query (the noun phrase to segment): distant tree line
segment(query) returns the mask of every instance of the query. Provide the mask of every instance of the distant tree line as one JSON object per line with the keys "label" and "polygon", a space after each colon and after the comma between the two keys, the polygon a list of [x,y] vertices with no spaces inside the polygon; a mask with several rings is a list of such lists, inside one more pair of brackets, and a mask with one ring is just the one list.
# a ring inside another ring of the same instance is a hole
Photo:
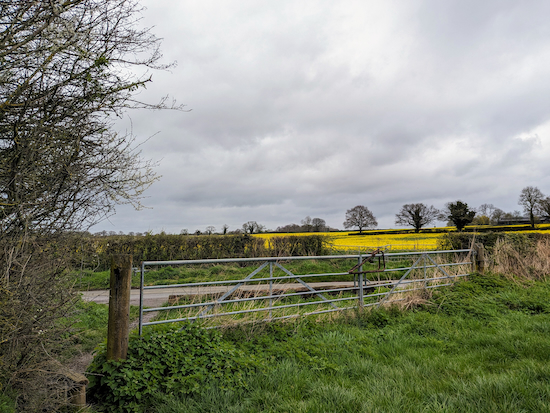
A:
{"label": "distant tree line", "polygon": [[[471,207],[461,200],[447,203],[443,209],[438,209],[433,206],[422,203],[416,203],[404,204],[395,216],[395,225],[402,226],[412,226],[417,233],[424,227],[438,221],[446,222],[448,226],[455,226],[458,231],[462,231],[466,225],[502,225],[523,223],[530,224],[533,229],[537,223],[550,221],[550,197],[543,194],[537,187],[527,186],[520,193],[518,204],[523,207],[523,216],[521,211],[506,212],[490,203],[485,203],[476,208]],[[198,235],[228,235],[251,234],[266,232],[295,233],[339,231],[335,228],[330,228],[322,218],[306,216],[299,224],[293,223],[277,227],[275,231],[270,230],[255,221],[246,221],[241,227],[230,231],[228,225],[224,224],[218,232],[214,226],[207,226],[204,231],[197,229],[191,234]],[[378,227],[376,218],[369,208],[363,205],[358,205],[346,211],[345,218],[343,225],[345,229],[358,229],[361,234],[363,230]],[[97,236],[107,236],[124,235],[124,232],[102,231],[95,234]],[[129,232],[128,235],[135,236],[143,236],[151,233],[139,233]],[[182,229],[179,235],[190,235],[189,229]]]}

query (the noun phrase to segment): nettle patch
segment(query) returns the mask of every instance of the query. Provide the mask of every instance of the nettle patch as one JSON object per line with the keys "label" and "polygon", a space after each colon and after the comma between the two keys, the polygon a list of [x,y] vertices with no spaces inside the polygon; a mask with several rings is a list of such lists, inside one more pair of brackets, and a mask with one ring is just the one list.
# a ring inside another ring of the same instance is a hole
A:
{"label": "nettle patch", "polygon": [[256,362],[253,356],[246,356],[232,344],[221,340],[220,332],[213,330],[206,330],[189,324],[180,330],[171,330],[167,328],[150,329],[142,338],[135,336],[131,337],[126,361],[106,361],[106,344],[101,345],[88,371],[90,380],[89,393],[92,400],[97,402],[110,411],[125,412],[140,412],[145,408],[169,396],[187,394],[197,394],[209,390],[212,386],[228,390],[244,387],[246,374],[256,369]]}

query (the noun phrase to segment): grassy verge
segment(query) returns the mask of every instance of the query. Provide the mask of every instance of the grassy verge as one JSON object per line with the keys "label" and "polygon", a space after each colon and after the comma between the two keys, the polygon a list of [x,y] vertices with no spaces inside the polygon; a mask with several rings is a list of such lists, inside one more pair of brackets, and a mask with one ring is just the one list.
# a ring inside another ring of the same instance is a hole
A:
{"label": "grassy verge", "polygon": [[[94,350],[97,345],[106,339],[107,335],[108,319],[108,304],[99,304],[92,302],[85,302],[81,300],[75,305],[75,312],[65,322],[69,323],[72,327],[69,333],[67,333],[67,343],[62,355],[65,360],[83,353],[88,353]],[[130,323],[139,317],[139,306],[130,305]]]}
{"label": "grassy verge", "polygon": [[223,386],[213,383],[201,390],[180,393],[179,399],[169,395],[155,408],[158,413],[181,412],[418,412],[538,412],[550,410],[550,341],[548,337],[550,330],[550,283],[542,281],[518,282],[494,275],[475,276],[452,287],[438,291],[423,305],[407,312],[394,308],[343,315],[332,321],[304,320],[293,323],[277,323],[231,328],[222,333],[222,342],[244,357],[253,358],[257,367],[240,386]]}

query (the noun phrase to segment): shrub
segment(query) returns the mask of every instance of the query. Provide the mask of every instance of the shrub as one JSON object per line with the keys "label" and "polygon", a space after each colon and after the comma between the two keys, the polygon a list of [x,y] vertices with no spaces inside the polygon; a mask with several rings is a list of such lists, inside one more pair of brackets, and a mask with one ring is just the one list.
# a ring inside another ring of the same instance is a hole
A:
{"label": "shrub", "polygon": [[227,390],[238,388],[244,386],[244,377],[256,364],[251,356],[246,357],[231,344],[223,341],[219,332],[214,330],[208,330],[190,324],[178,331],[165,328],[150,329],[142,338],[133,335],[130,340],[127,359],[122,361],[106,361],[106,353],[105,344],[101,347],[89,368],[90,378],[89,390],[91,398],[113,411],[122,412],[139,412],[168,395],[201,393],[214,386]]}

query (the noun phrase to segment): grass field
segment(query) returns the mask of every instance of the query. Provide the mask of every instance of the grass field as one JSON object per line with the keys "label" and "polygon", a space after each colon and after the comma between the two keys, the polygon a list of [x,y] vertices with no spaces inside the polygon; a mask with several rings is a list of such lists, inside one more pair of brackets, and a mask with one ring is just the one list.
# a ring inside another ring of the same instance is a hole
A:
{"label": "grass field", "polygon": [[172,394],[155,393],[155,398],[141,403],[142,411],[162,413],[197,412],[509,412],[550,412],[550,341],[548,337],[550,330],[550,282],[512,280],[496,275],[475,275],[451,288],[439,290],[411,312],[392,308],[363,313],[351,312],[332,319],[318,320],[304,319],[291,323],[277,323],[246,326],[220,331],[224,354],[234,354],[236,358],[229,362],[238,374],[238,365],[247,366],[244,382],[230,386],[212,381],[203,375],[199,386]]}

